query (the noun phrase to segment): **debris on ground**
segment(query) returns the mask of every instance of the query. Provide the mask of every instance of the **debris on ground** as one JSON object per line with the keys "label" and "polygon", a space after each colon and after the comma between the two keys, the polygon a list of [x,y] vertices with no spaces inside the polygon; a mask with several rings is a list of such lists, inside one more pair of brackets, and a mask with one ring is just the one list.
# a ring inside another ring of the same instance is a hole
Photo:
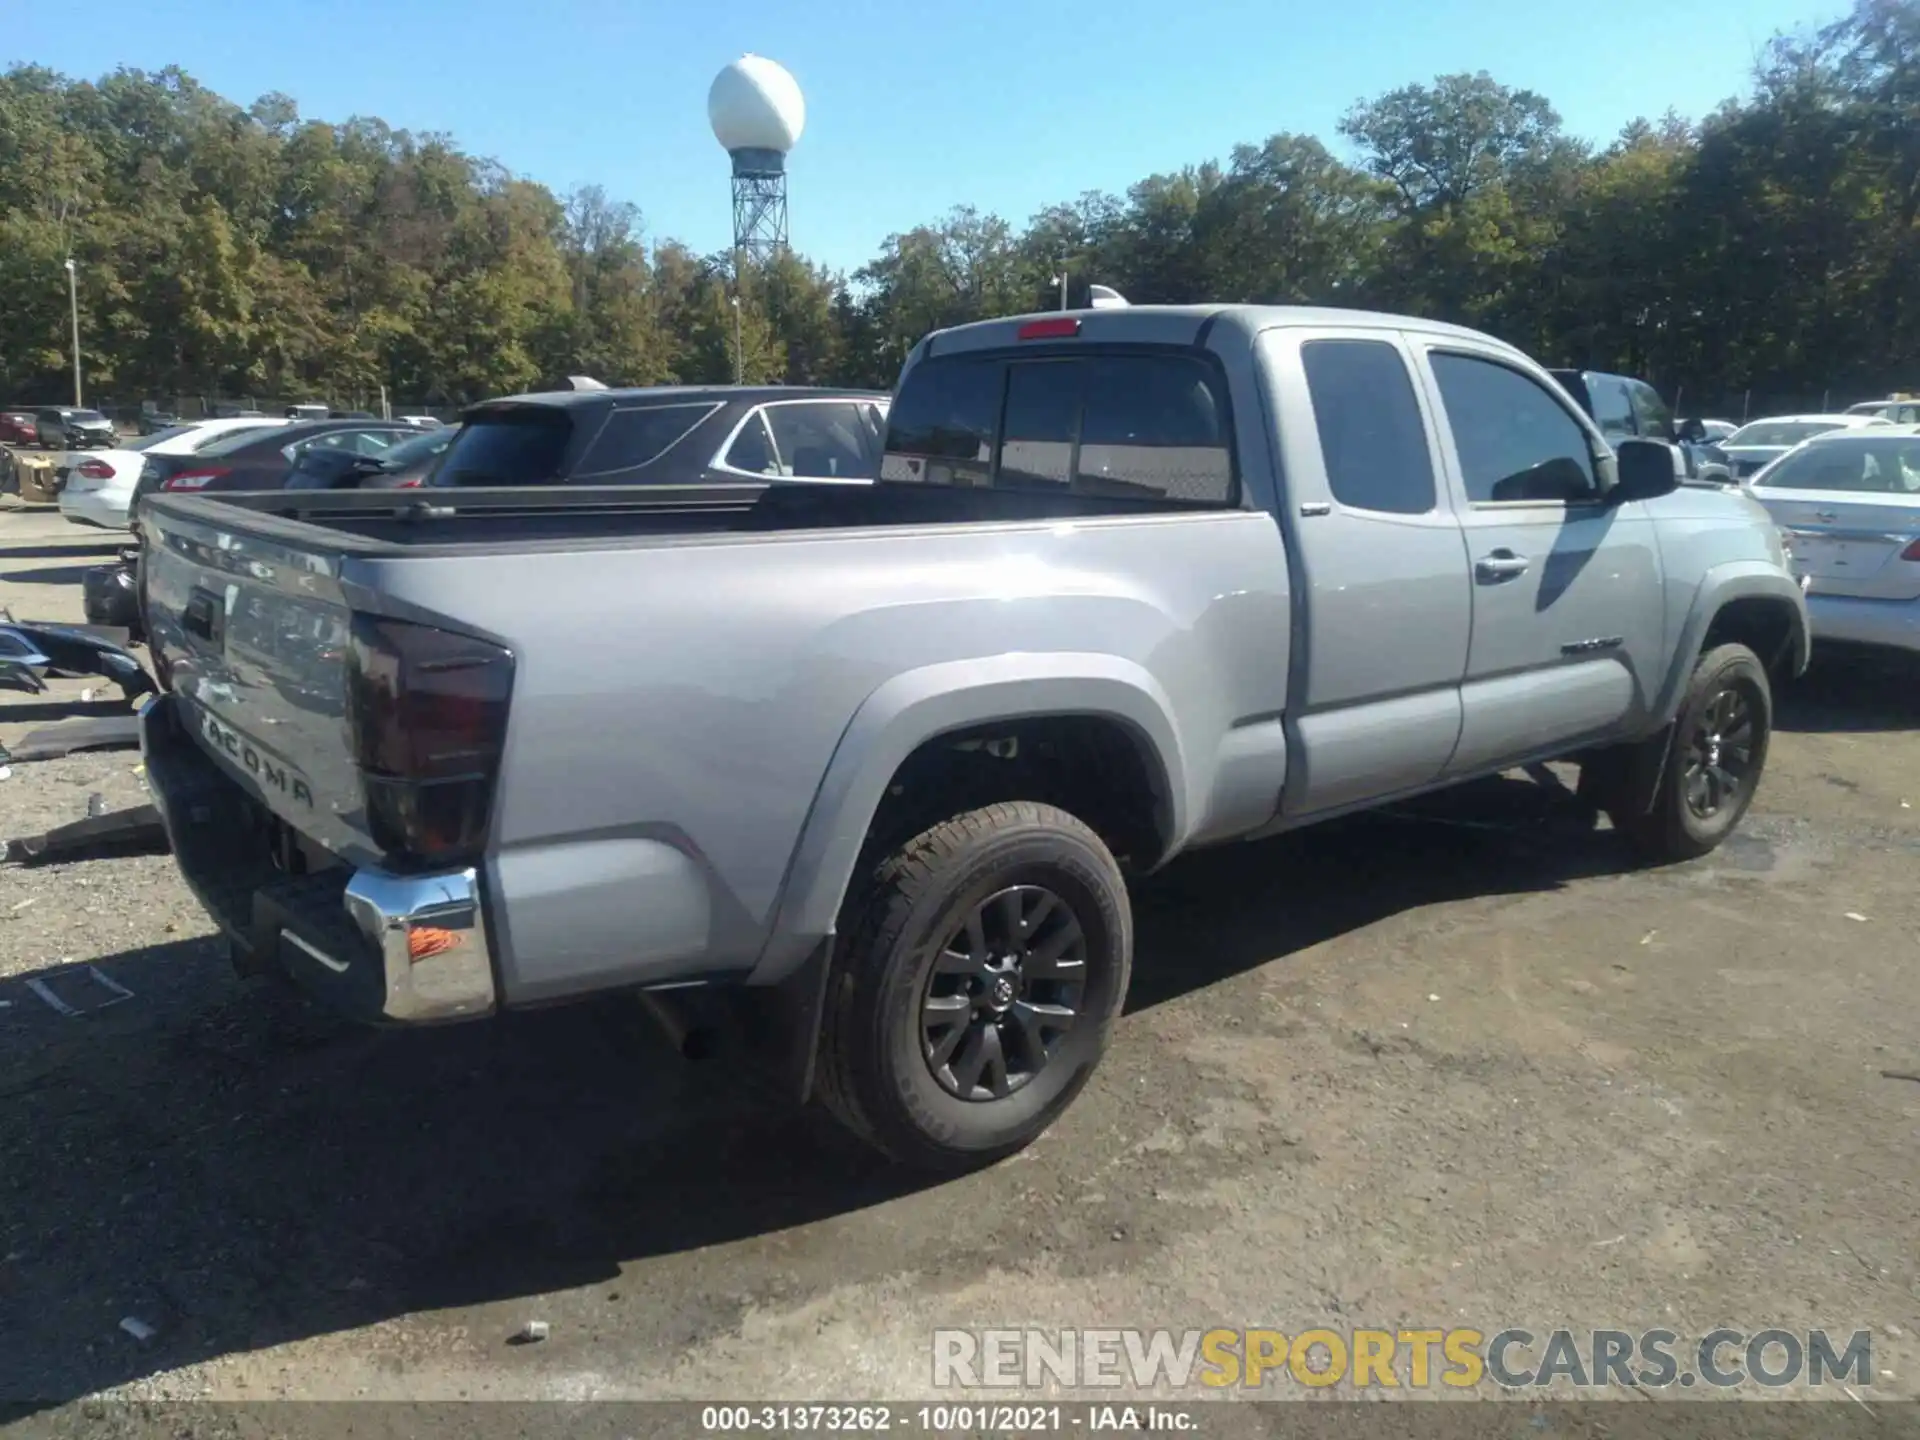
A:
{"label": "debris on ground", "polygon": [[0,664],[6,667],[4,678],[11,687],[44,693],[46,676],[71,677],[102,675],[115,682],[130,702],[158,689],[139,659],[124,648],[129,636],[125,627],[92,627],[14,620],[8,612],[0,608]]}
{"label": "debris on ground", "polygon": [[544,1320],[529,1320],[510,1338],[509,1343],[520,1345],[538,1343],[546,1340],[550,1332],[549,1322]]}
{"label": "debris on ground", "polygon": [[120,1319],[119,1328],[137,1341],[144,1343],[152,1339],[158,1333],[154,1327],[134,1315]]}
{"label": "debris on ground", "polygon": [[26,982],[27,988],[57,1013],[67,1018],[80,1018],[136,998],[132,992],[92,965],[85,965],[82,971],[93,983],[90,988],[107,992],[108,998],[97,1003],[76,1004],[55,991],[51,983],[44,977],[29,978]]}
{"label": "debris on ground", "polygon": [[137,748],[139,744],[139,718],[129,715],[72,720],[31,732],[12,747],[11,759],[16,763],[53,759],[81,751]]}
{"label": "debris on ground", "polygon": [[38,834],[6,840],[0,850],[0,863],[29,865],[96,857],[107,854],[144,853],[165,853],[169,847],[165,829],[155,806],[147,803],[112,812],[96,809],[90,797],[87,817]]}

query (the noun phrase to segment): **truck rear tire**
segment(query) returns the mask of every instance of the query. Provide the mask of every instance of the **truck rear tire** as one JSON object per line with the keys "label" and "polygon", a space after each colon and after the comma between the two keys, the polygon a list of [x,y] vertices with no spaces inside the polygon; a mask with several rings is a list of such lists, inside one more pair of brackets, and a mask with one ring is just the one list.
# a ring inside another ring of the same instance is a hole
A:
{"label": "truck rear tire", "polygon": [[1766,668],[1752,650],[1741,644],[1720,644],[1698,659],[1669,741],[1670,749],[1651,808],[1644,814],[1613,814],[1614,825],[1650,860],[1669,862],[1695,859],[1712,851],[1731,834],[1749,807],[1764,770],[1771,732],[1772,700]]}
{"label": "truck rear tire", "polygon": [[829,984],[817,1076],[820,1099],[845,1125],[895,1159],[918,1168],[951,1172],[979,1167],[1026,1147],[1066,1109],[1092,1074],[1125,1000],[1133,934],[1127,892],[1115,859],[1094,831],[1063,810],[1031,802],[1003,801],[930,827],[874,866],[843,912],[840,949]]}

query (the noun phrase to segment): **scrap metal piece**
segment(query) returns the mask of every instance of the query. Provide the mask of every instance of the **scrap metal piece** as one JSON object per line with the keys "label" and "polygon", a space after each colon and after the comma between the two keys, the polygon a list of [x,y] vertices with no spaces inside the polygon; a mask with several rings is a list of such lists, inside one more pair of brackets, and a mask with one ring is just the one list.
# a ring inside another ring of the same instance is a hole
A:
{"label": "scrap metal piece", "polygon": [[0,685],[33,693],[41,693],[47,690],[43,680],[53,664],[51,657],[14,627],[0,620]]}
{"label": "scrap metal piece", "polygon": [[0,688],[19,690],[28,693],[44,693],[47,687],[33,666],[14,658],[0,657]]}
{"label": "scrap metal piece", "polygon": [[93,815],[39,834],[6,841],[0,856],[0,862],[33,865],[86,858],[112,853],[167,853],[168,837],[155,805],[146,804],[100,815]]}
{"label": "scrap metal piece", "polygon": [[116,682],[130,702],[158,689],[138,658],[116,643],[87,628],[68,625],[16,621],[0,615],[0,660],[33,670],[42,681],[49,675],[71,676],[104,675]]}

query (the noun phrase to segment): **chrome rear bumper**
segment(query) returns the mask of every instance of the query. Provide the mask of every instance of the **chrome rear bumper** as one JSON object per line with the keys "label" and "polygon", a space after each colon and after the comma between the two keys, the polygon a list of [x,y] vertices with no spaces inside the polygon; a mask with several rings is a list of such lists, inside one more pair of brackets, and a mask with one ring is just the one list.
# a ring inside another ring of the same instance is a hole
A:
{"label": "chrome rear bumper", "polygon": [[383,1017],[393,1021],[417,1023],[459,1019],[491,1012],[496,996],[476,873],[471,869],[434,875],[402,877],[364,868],[346,885],[345,909],[380,956],[384,986]]}
{"label": "chrome rear bumper", "polygon": [[479,1018],[499,1004],[478,878],[474,869],[404,876],[369,867],[340,867],[294,876],[275,868],[260,835],[258,802],[201,751],[175,719],[179,700],[166,694],[152,699],[141,711],[142,746],[152,795],[187,885],[235,947],[236,963],[246,972],[277,968],[315,996],[359,1020],[419,1024]]}

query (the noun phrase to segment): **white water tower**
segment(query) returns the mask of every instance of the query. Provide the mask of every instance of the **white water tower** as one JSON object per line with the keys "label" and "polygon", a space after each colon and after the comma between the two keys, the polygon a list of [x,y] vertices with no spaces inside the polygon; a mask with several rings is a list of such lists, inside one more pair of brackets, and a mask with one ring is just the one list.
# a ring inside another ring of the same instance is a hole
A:
{"label": "white water tower", "polygon": [[789,245],[786,158],[805,126],[805,100],[797,83],[786,69],[774,61],[749,53],[721,69],[710,87],[707,110],[714,135],[731,156],[735,248],[764,263]]}

